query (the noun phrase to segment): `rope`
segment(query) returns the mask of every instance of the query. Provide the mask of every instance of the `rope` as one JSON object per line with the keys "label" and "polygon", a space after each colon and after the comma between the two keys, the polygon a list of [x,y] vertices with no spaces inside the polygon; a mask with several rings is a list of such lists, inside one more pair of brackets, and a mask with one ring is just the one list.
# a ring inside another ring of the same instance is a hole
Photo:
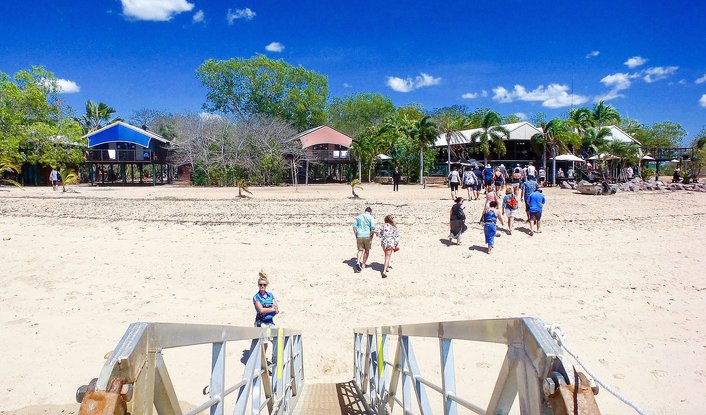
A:
{"label": "rope", "polygon": [[594,380],[598,384],[614,396],[627,405],[631,407],[640,415],[647,415],[647,413],[637,404],[631,400],[625,397],[611,387],[594,374],[594,372],[584,364],[578,356],[566,345],[566,334],[556,322],[550,325],[545,325],[545,327],[551,336],[558,344],[562,348],[575,359],[575,360]]}

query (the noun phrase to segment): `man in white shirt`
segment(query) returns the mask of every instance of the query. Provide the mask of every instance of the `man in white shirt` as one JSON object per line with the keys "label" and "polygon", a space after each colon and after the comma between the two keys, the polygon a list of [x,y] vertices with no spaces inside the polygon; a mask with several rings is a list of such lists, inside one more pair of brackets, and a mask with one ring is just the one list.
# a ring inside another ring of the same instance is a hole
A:
{"label": "man in white shirt", "polygon": [[534,177],[535,179],[537,178],[536,173],[536,169],[533,163],[534,162],[530,162],[527,168],[528,172],[528,177]]}
{"label": "man in white shirt", "polygon": [[54,191],[56,191],[58,186],[58,173],[57,168],[53,167],[50,174],[49,179]]}

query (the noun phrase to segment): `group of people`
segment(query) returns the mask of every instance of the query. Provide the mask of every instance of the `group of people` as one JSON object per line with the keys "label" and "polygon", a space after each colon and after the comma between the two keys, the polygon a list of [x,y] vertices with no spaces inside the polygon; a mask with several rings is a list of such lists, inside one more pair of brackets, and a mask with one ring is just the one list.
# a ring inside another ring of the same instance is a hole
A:
{"label": "group of people", "polygon": [[367,263],[374,236],[376,235],[380,238],[380,242],[384,255],[384,264],[381,273],[382,278],[387,278],[389,270],[392,253],[398,251],[400,238],[393,215],[384,216],[384,222],[381,227],[376,227],[376,223],[372,213],[372,208],[367,207],[362,214],[356,216],[353,226],[353,231],[356,238],[357,252],[355,271],[357,273],[368,267]]}
{"label": "group of people", "polygon": [[530,176],[535,178],[542,187],[546,186],[547,180],[546,170],[541,166],[538,170],[531,161],[524,168],[517,164],[510,172],[502,163],[493,169],[490,164],[486,164],[482,171],[479,165],[471,166],[467,166],[462,173],[458,170],[456,166],[452,166],[448,178],[452,201],[457,199],[459,187],[467,190],[467,199],[479,200],[481,188],[486,194],[492,191],[500,194],[510,187],[516,196],[520,187]]}
{"label": "group of people", "polygon": [[[518,165],[513,171],[512,178],[512,186],[504,186],[504,195],[501,200],[500,195],[502,191],[504,182],[498,186],[496,181],[492,180],[492,184],[488,185],[484,179],[485,191],[485,202],[479,222],[483,224],[487,252],[491,253],[494,246],[494,240],[497,233],[497,222],[499,221],[501,225],[505,225],[503,218],[507,217],[507,234],[512,235],[514,221],[519,217],[518,212],[521,200],[524,204],[530,236],[540,232],[541,218],[543,209],[546,199],[541,188],[541,184],[537,182],[533,173],[538,172],[530,162],[525,178]],[[449,241],[460,245],[463,233],[467,231],[465,207],[463,205],[464,201],[462,197],[456,196],[450,212],[450,228]],[[475,172],[471,172],[467,175],[468,169],[462,177],[469,177],[476,176]],[[501,178],[504,174],[499,168],[489,177],[497,177],[496,172],[500,171]],[[481,192],[473,185],[473,192]],[[453,193],[453,188],[451,180],[449,182]],[[515,177],[519,183],[515,185]],[[471,178],[472,183],[478,182]],[[455,168],[450,175],[454,175]]]}
{"label": "group of people", "polygon": [[55,167],[53,167],[50,173],[49,178],[50,184],[51,184],[54,191],[57,191],[59,186],[62,186],[63,192],[66,192],[66,188],[64,184],[62,176],[59,170]]}

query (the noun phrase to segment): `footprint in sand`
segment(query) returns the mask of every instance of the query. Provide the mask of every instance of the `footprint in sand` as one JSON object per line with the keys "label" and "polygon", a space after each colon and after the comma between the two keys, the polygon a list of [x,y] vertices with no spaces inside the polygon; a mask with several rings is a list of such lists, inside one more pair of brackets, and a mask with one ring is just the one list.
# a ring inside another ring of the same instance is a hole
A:
{"label": "footprint in sand", "polygon": [[486,362],[476,362],[476,367],[479,368],[490,368],[490,364]]}
{"label": "footprint in sand", "polygon": [[668,374],[668,372],[663,370],[654,370],[650,372],[650,373],[657,378],[661,378],[667,376]]}
{"label": "footprint in sand", "polygon": [[625,375],[621,373],[617,373],[612,375],[614,377],[612,378],[619,379],[625,379]]}

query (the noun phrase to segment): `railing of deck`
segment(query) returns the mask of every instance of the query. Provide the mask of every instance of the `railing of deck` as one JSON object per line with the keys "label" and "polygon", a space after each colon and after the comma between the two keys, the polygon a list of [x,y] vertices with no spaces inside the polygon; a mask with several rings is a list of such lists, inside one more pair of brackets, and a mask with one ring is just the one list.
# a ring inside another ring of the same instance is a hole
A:
{"label": "railing of deck", "polygon": [[[543,387],[546,382],[570,383],[574,378],[573,367],[563,365],[561,349],[548,333],[540,319],[533,318],[507,319],[462,321],[362,328],[354,330],[354,381],[375,414],[394,413],[394,407],[401,407],[403,414],[419,413],[424,415],[441,413],[445,415],[456,414],[460,406],[478,414],[507,414],[518,396],[521,415],[551,413]],[[454,345],[461,341],[489,342],[507,345],[507,351],[493,390],[487,405],[475,404],[465,399],[456,387],[454,351]],[[431,374],[421,373],[414,352],[413,344],[416,338],[439,338],[441,385],[429,381]],[[438,392],[441,396],[442,408],[432,408],[427,391]],[[396,337],[395,347],[390,347],[390,337]]]}
{"label": "railing of deck", "polygon": [[[104,365],[94,387],[94,391],[108,391],[117,378],[133,391],[127,395],[127,412],[131,414],[150,415],[155,407],[159,415],[182,414],[162,353],[163,349],[175,348],[212,343],[210,384],[208,388],[208,400],[186,414],[192,415],[209,410],[211,415],[222,415],[226,413],[225,396],[237,392],[234,405],[228,412],[237,415],[248,413],[286,414],[291,413],[304,380],[301,332],[293,330],[187,324],[147,323],[132,323]],[[251,341],[250,349],[242,377],[239,382],[229,386],[225,385],[226,346],[233,341]],[[269,337],[274,338],[273,363],[269,364],[266,358],[263,343]],[[86,387],[77,394],[77,399],[85,400]]]}

